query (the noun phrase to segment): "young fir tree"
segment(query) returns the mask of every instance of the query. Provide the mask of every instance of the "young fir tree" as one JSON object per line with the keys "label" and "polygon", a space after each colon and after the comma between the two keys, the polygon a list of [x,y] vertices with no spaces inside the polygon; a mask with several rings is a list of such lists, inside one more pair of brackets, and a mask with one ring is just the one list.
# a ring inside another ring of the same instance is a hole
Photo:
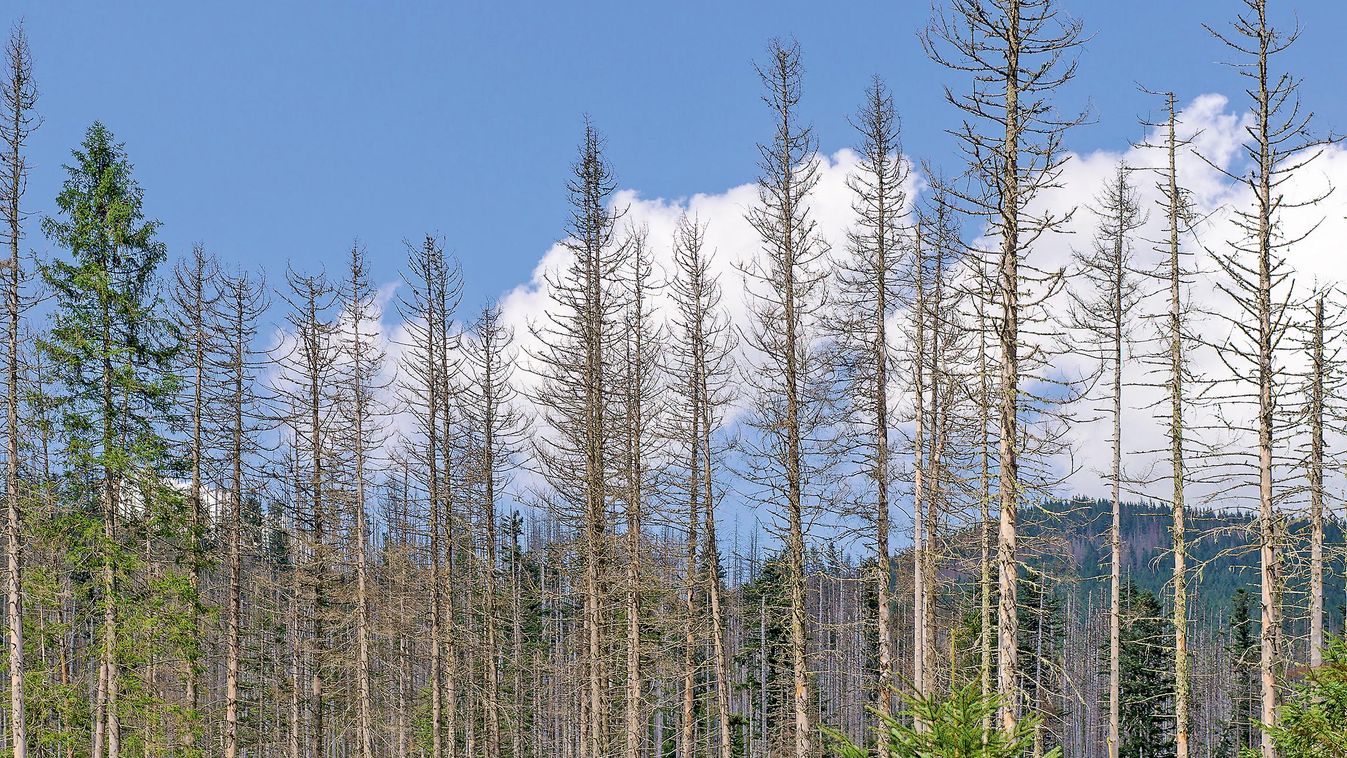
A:
{"label": "young fir tree", "polygon": [[1229,721],[1226,725],[1222,741],[1224,748],[1221,754],[1232,756],[1247,748],[1253,748],[1258,734],[1257,724],[1258,698],[1255,673],[1259,654],[1259,640],[1256,626],[1252,617],[1250,594],[1242,587],[1236,590],[1233,596],[1227,630],[1226,653],[1229,658],[1232,675],[1228,697],[1231,705]]}
{"label": "young fir tree", "polygon": [[1139,589],[1128,580],[1120,591],[1122,612],[1125,622],[1119,648],[1120,693],[1120,755],[1126,758],[1168,758],[1175,754],[1173,711],[1175,692],[1173,648],[1165,613],[1156,595]]}
{"label": "young fir tree", "polygon": [[98,682],[94,692],[92,758],[118,758],[124,748],[148,742],[150,734],[122,735],[122,720],[130,712],[121,694],[144,692],[134,663],[147,652],[141,640],[123,632],[144,629],[146,599],[143,586],[134,586],[142,559],[124,532],[175,525],[164,477],[169,456],[164,432],[175,383],[167,371],[176,349],[174,332],[163,318],[155,274],[165,257],[165,247],[154,237],[159,223],[144,219],[141,191],[124,148],[104,125],[92,124],[66,170],[67,178],[56,200],[59,216],[43,219],[44,232],[65,254],[42,266],[42,276],[55,298],[51,331],[39,344],[50,359],[58,386],[60,431],[66,475],[62,484],[63,495],[78,504],[77,516],[84,522],[72,535],[71,549],[86,555],[95,577],[92,589],[98,608]]}

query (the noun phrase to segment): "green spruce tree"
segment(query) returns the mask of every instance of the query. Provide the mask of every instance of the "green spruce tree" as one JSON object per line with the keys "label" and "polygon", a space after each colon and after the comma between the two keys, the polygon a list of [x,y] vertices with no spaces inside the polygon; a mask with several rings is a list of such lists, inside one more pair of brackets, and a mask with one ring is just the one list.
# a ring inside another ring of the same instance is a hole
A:
{"label": "green spruce tree", "polygon": [[1236,756],[1241,750],[1254,747],[1257,719],[1255,715],[1258,701],[1254,671],[1258,656],[1259,643],[1257,630],[1251,615],[1251,599],[1247,589],[1240,587],[1234,593],[1228,625],[1226,650],[1230,663],[1231,678],[1229,698],[1231,703],[1231,715],[1217,752],[1221,756]]}
{"label": "green spruce tree", "polygon": [[1125,758],[1167,758],[1175,755],[1174,724],[1174,706],[1175,688],[1172,628],[1158,599],[1153,593],[1139,589],[1129,580],[1121,586],[1122,624],[1120,646],[1120,757]]}
{"label": "green spruce tree", "polygon": [[43,219],[43,231],[65,254],[42,266],[42,277],[54,296],[52,327],[39,346],[51,361],[55,377],[63,477],[60,494],[69,503],[75,528],[68,531],[71,559],[90,567],[96,637],[92,748],[92,757],[163,753],[168,740],[156,693],[140,675],[155,655],[171,655],[165,648],[192,639],[183,625],[191,599],[186,573],[161,565],[152,577],[144,569],[146,561],[162,559],[147,549],[149,544],[173,544],[171,530],[182,528],[181,501],[166,484],[168,453],[165,436],[175,384],[168,368],[177,346],[172,328],[159,314],[163,312],[155,273],[165,257],[165,248],[155,237],[158,224],[143,217],[142,195],[123,147],[100,122],[89,127],[56,200],[59,216]]}

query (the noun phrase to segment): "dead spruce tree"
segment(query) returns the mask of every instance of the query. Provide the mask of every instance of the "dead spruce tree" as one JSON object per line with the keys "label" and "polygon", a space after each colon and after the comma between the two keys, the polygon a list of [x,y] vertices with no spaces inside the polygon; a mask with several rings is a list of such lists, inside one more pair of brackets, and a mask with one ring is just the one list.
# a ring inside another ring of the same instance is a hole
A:
{"label": "dead spruce tree", "polygon": [[[924,394],[924,439],[914,439],[914,446],[923,446],[923,518],[919,524],[924,548],[919,562],[922,592],[918,623],[922,639],[922,692],[930,696],[955,683],[955,665],[947,641],[939,640],[941,593],[945,566],[954,559],[949,550],[947,525],[959,518],[966,499],[962,484],[972,462],[966,451],[972,440],[970,407],[965,386],[972,353],[972,335],[964,316],[966,293],[959,285],[966,247],[961,237],[957,212],[947,188],[948,181],[928,166],[924,172],[934,180],[925,206],[918,211],[917,225],[921,232],[920,269],[913,274],[921,286],[920,307],[910,308],[922,317],[923,344],[916,351],[924,361],[922,373]],[[948,660],[942,680],[941,661]]]}
{"label": "dead spruce tree", "polygon": [[255,347],[260,317],[269,305],[264,281],[257,275],[240,273],[221,275],[214,311],[215,338],[210,358],[214,373],[223,378],[218,405],[210,415],[224,476],[227,507],[225,530],[227,581],[225,605],[225,675],[223,753],[226,758],[237,758],[241,753],[241,713],[243,661],[244,565],[245,540],[243,511],[246,501],[261,491],[255,479],[260,458],[268,451],[259,440],[259,435],[267,430],[265,400],[259,393],[261,372],[269,367],[269,358]]}
{"label": "dead spruce tree", "polygon": [[360,758],[372,758],[373,752],[371,602],[373,587],[367,547],[370,538],[367,499],[375,456],[385,440],[384,423],[389,413],[379,393],[391,382],[381,376],[387,360],[380,344],[379,310],[376,291],[370,283],[365,248],[356,243],[350,250],[347,276],[339,293],[340,320],[336,327],[340,353],[336,380],[338,389],[337,405],[345,430],[341,444],[350,461],[348,488],[353,524],[351,547],[355,554],[356,698],[356,744]]}
{"label": "dead spruce tree", "polygon": [[1069,289],[1072,327],[1086,336],[1084,347],[1075,348],[1085,357],[1098,363],[1100,374],[1107,377],[1106,391],[1098,399],[1111,422],[1111,455],[1108,476],[1111,505],[1109,536],[1110,568],[1109,593],[1108,720],[1107,751],[1110,758],[1117,758],[1120,746],[1122,609],[1121,605],[1122,573],[1121,497],[1124,484],[1123,446],[1124,368],[1130,361],[1134,342],[1135,311],[1141,300],[1141,283],[1134,264],[1133,235],[1147,221],[1130,178],[1131,168],[1120,163],[1091,208],[1098,219],[1094,242],[1088,250],[1075,252],[1076,285]]}
{"label": "dead spruce tree", "polygon": [[620,366],[617,376],[622,397],[620,447],[622,473],[619,478],[625,521],[625,558],[624,597],[625,634],[624,758],[639,758],[644,749],[644,701],[642,663],[642,594],[645,568],[642,560],[644,525],[653,486],[651,461],[662,457],[655,432],[661,424],[663,383],[659,370],[663,334],[653,315],[654,298],[659,294],[645,227],[630,230],[623,243],[624,257],[621,269],[623,306],[620,316]]}
{"label": "dead spruce tree", "polygon": [[338,375],[339,343],[330,310],[337,296],[324,274],[303,274],[291,269],[287,271],[286,319],[291,335],[276,356],[280,369],[273,392],[285,413],[281,419],[292,439],[295,537],[299,554],[295,559],[295,606],[305,605],[291,633],[300,638],[303,625],[309,627],[301,653],[307,653],[308,696],[295,695],[303,702],[301,720],[307,715],[308,753],[315,756],[324,755],[328,727],[326,723],[331,646],[328,628],[332,615],[329,570],[333,559],[330,528],[334,519],[330,497],[334,491],[332,466],[335,450],[336,409],[332,402],[332,391]]}
{"label": "dead spruce tree", "polygon": [[[995,398],[993,357],[990,353],[992,330],[992,277],[985,259],[979,256],[968,256],[966,262],[972,281],[970,289],[971,317],[977,336],[976,359],[976,381],[971,398],[976,408],[975,441],[977,452],[977,493],[979,532],[978,593],[979,603],[979,692],[984,698],[991,695],[994,662],[992,620],[992,606],[994,590],[992,544],[992,504],[995,493],[992,489],[992,475],[995,465],[993,450],[995,441],[992,411]],[[992,714],[987,713],[982,724],[984,743],[991,736]]]}
{"label": "dead spruce tree", "polygon": [[1067,130],[1084,117],[1060,115],[1051,98],[1075,75],[1073,53],[1083,40],[1082,24],[1064,16],[1056,0],[952,0],[949,10],[938,12],[920,38],[931,59],[975,82],[970,92],[959,94],[946,87],[946,99],[965,114],[963,124],[955,130],[978,190],[953,194],[969,214],[986,220],[988,235],[999,242],[995,294],[999,380],[999,523],[997,553],[998,592],[998,689],[1006,702],[1001,713],[1002,728],[1013,731],[1020,715],[1018,641],[1018,507],[1024,488],[1019,465],[1028,432],[1021,428],[1021,416],[1034,401],[1020,390],[1021,375],[1031,372],[1036,352],[1022,331],[1031,310],[1047,296],[1031,290],[1045,285],[1045,276],[1031,265],[1028,257],[1036,240],[1060,227],[1066,216],[1031,208],[1031,203],[1056,185],[1067,156],[1061,144]]}
{"label": "dead spruce tree", "polygon": [[[1229,419],[1233,432],[1256,436],[1256,478],[1260,580],[1260,686],[1262,723],[1278,723],[1280,678],[1284,660],[1281,599],[1281,503],[1289,490],[1277,487],[1288,429],[1278,418],[1278,404],[1286,379],[1285,361],[1278,356],[1289,325],[1292,282],[1286,251],[1314,230],[1289,230],[1283,220],[1284,211],[1315,204],[1331,191],[1300,190],[1287,186],[1319,154],[1326,140],[1312,134],[1313,113],[1299,101],[1299,79],[1292,74],[1275,70],[1276,61],[1299,37],[1299,29],[1287,33],[1271,26],[1266,0],[1244,0],[1245,11],[1235,18],[1233,35],[1207,26],[1207,30],[1239,59],[1234,65],[1249,84],[1253,121],[1242,149],[1249,166],[1247,173],[1233,173],[1211,160],[1207,162],[1250,194],[1250,204],[1232,211],[1233,239],[1212,254],[1220,275],[1214,285],[1235,306],[1230,315],[1221,314],[1230,328],[1227,338],[1213,340],[1217,353],[1230,375],[1216,392],[1223,404],[1247,409],[1253,417],[1247,422]],[[1217,464],[1232,466],[1232,481],[1243,482],[1235,470],[1244,468],[1231,454],[1217,453]],[[1272,732],[1263,730],[1260,750],[1264,758],[1276,758]]]}
{"label": "dead spruce tree", "polygon": [[[1341,348],[1335,337],[1340,337],[1343,326],[1341,316],[1333,317],[1326,313],[1331,292],[1321,288],[1314,296],[1297,340],[1306,357],[1302,391],[1305,401],[1301,411],[1309,437],[1302,446],[1309,501],[1310,536],[1309,575],[1309,629],[1308,650],[1310,667],[1322,667],[1324,653],[1325,521],[1328,489],[1325,478],[1331,464],[1327,434],[1333,432],[1341,433],[1341,395],[1344,382],[1341,367]],[[1341,314],[1341,308],[1333,308],[1336,313]]]}
{"label": "dead spruce tree", "polygon": [[582,652],[583,690],[580,700],[580,757],[603,758],[608,752],[612,700],[609,693],[607,595],[610,546],[609,501],[613,486],[618,399],[610,393],[614,361],[619,357],[622,298],[618,273],[624,257],[615,237],[615,226],[622,213],[610,206],[617,180],[603,155],[603,142],[594,126],[588,122],[567,189],[572,210],[563,243],[572,256],[564,271],[549,273],[547,282],[552,304],[542,321],[532,327],[539,346],[531,354],[532,366],[542,383],[534,395],[544,432],[536,441],[534,454],[554,496],[552,504],[563,523],[574,524],[578,537],[579,586],[582,594]]}
{"label": "dead spruce tree", "polygon": [[19,328],[25,307],[22,285],[25,277],[20,251],[25,215],[22,204],[28,181],[27,143],[39,123],[33,112],[38,96],[33,77],[31,56],[24,27],[20,23],[12,29],[5,50],[6,76],[0,87],[0,137],[4,150],[0,163],[0,199],[4,203],[6,219],[5,234],[10,251],[4,271],[6,330],[6,470],[5,571],[8,666],[10,677],[10,745],[14,758],[26,758],[28,746],[24,692],[25,663],[21,563],[23,529],[20,502],[19,388],[20,362]]}
{"label": "dead spruce tree", "polygon": [[864,103],[851,121],[859,136],[860,165],[848,179],[856,225],[849,235],[848,256],[840,261],[839,332],[843,365],[849,385],[849,422],[856,430],[857,447],[852,451],[867,479],[867,499],[874,497],[867,519],[873,524],[875,558],[876,630],[878,651],[877,704],[880,715],[891,715],[894,680],[894,630],[889,537],[892,467],[889,383],[894,361],[888,323],[897,310],[898,267],[903,256],[907,217],[905,185],[909,171],[901,153],[898,117],[889,90],[881,78],[875,77],[866,91]]}
{"label": "dead spruce tree", "polygon": [[1308,549],[1295,549],[1293,561],[1307,563],[1308,580],[1304,607],[1308,617],[1302,625],[1293,620],[1290,628],[1306,628],[1306,643],[1309,666],[1316,668],[1324,665],[1325,644],[1325,582],[1331,578],[1331,562],[1326,565],[1325,529],[1331,522],[1332,478],[1344,429],[1342,402],[1344,380],[1341,341],[1344,323],[1336,286],[1316,285],[1309,299],[1296,309],[1288,336],[1291,348],[1287,363],[1300,364],[1290,375],[1289,387],[1296,392],[1299,402],[1286,404],[1295,439],[1292,463],[1301,474],[1301,497],[1307,500]]}
{"label": "dead spruce tree", "polygon": [[[484,528],[480,566],[482,590],[485,725],[487,732],[483,753],[489,758],[502,756],[502,726],[507,727],[516,747],[521,727],[520,704],[516,701],[503,706],[501,675],[504,648],[500,640],[502,598],[498,578],[501,571],[499,556],[499,502],[510,482],[526,429],[526,420],[519,408],[513,374],[515,369],[514,332],[503,321],[499,304],[491,303],[484,307],[473,323],[465,347],[466,374],[464,412],[473,458],[471,481],[475,483],[473,497],[478,506],[477,518]],[[509,693],[518,699],[522,694],[516,686]],[[523,664],[516,659],[512,666]],[[518,755],[517,747],[510,755]]]}
{"label": "dead spruce tree", "polygon": [[1195,219],[1189,194],[1179,180],[1178,159],[1189,148],[1190,140],[1179,136],[1180,123],[1174,92],[1158,93],[1164,102],[1164,121],[1147,124],[1157,135],[1138,146],[1159,155],[1160,161],[1149,169],[1156,177],[1157,204],[1164,216],[1162,236],[1150,242],[1160,262],[1149,274],[1155,290],[1146,297],[1161,297],[1164,301],[1163,311],[1146,316],[1154,323],[1154,350],[1139,356],[1148,366],[1147,373],[1157,377],[1146,381],[1164,392],[1166,402],[1156,404],[1156,414],[1166,432],[1167,449],[1155,452],[1168,456],[1169,468],[1164,478],[1169,480],[1172,521],[1171,538],[1173,573],[1171,616],[1174,629],[1175,680],[1175,745],[1177,758],[1188,758],[1190,738],[1191,658],[1189,651],[1189,581],[1186,496],[1188,446],[1184,409],[1191,400],[1188,393],[1190,368],[1187,356],[1191,343],[1191,300],[1187,291],[1195,277],[1191,251],[1184,250],[1183,239],[1192,237]]}
{"label": "dead spruce tree", "polygon": [[[449,484],[442,481],[441,460],[447,457],[448,441],[443,439],[443,418],[448,415],[452,399],[446,396],[445,362],[440,359],[457,345],[451,324],[461,295],[461,271],[454,259],[446,254],[441,240],[427,234],[419,244],[408,243],[408,272],[404,277],[404,294],[399,302],[399,311],[405,323],[406,339],[400,358],[399,392],[414,421],[414,439],[404,442],[426,503],[426,537],[429,593],[424,608],[428,613],[430,745],[430,758],[440,758],[445,754],[444,729],[446,718],[446,623],[443,598],[446,586],[444,555],[444,540]],[[452,737],[449,750],[454,750]]]}
{"label": "dead spruce tree", "polygon": [[[184,665],[185,704],[189,714],[196,714],[199,705],[203,664],[201,653],[206,641],[202,636],[204,578],[209,567],[205,544],[211,527],[205,499],[207,458],[214,453],[207,449],[214,441],[207,439],[207,409],[219,399],[219,377],[213,372],[210,357],[214,350],[215,324],[212,311],[220,296],[218,285],[218,262],[197,244],[188,258],[176,264],[170,294],[174,310],[174,319],[182,344],[177,370],[182,377],[179,404],[187,423],[186,453],[189,475],[186,509],[188,517],[186,555],[188,566],[191,639]],[[182,736],[183,749],[197,749],[199,727],[194,718]]]}
{"label": "dead spruce tree", "polygon": [[716,533],[717,477],[725,444],[718,440],[726,410],[732,399],[734,333],[721,305],[722,290],[713,267],[713,255],[705,249],[705,226],[685,215],[680,217],[673,239],[674,273],[669,292],[675,310],[671,318],[670,376],[681,378],[670,382],[675,399],[670,414],[675,431],[672,456],[681,461],[691,522],[701,513],[702,523],[701,576],[708,607],[716,710],[716,755],[720,758],[731,758],[733,747],[730,702],[732,684],[727,638],[727,598],[722,588],[719,545]]}
{"label": "dead spruce tree", "polygon": [[[702,619],[699,603],[702,588],[697,569],[700,550],[699,533],[703,525],[701,513],[703,505],[701,487],[690,486],[688,492],[683,560],[681,624],[682,634],[682,655],[678,749],[678,758],[693,758],[696,749],[695,738],[696,719],[695,710],[701,647],[699,639],[700,623]],[[692,239],[683,239],[681,243],[700,245],[702,241],[700,229],[679,229],[685,236],[692,235]],[[689,484],[696,481],[696,467],[690,471]],[[688,430],[694,435],[698,429],[695,418]],[[700,440],[696,440],[694,450],[700,446]],[[681,242],[676,235],[675,246]]]}
{"label": "dead spruce tree", "polygon": [[831,393],[829,369],[817,341],[822,337],[818,321],[825,299],[827,245],[818,233],[807,202],[819,178],[819,163],[812,129],[802,122],[799,110],[803,69],[799,47],[794,41],[772,40],[765,61],[756,67],[765,90],[763,100],[775,117],[773,138],[759,145],[758,201],[746,215],[761,240],[761,253],[745,264],[751,322],[743,333],[756,361],[743,372],[743,383],[756,399],[751,424],[759,440],[750,441],[748,479],[756,488],[753,498],[774,510],[772,527],[784,541],[793,722],[789,744],[780,751],[801,758],[815,754],[807,636],[805,576],[805,529],[818,512],[831,457],[823,436]]}

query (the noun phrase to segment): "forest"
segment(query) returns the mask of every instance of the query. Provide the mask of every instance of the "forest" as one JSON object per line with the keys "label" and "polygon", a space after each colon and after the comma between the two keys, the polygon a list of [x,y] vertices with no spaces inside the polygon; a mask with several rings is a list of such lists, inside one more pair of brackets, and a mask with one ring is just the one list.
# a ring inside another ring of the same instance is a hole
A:
{"label": "forest", "polygon": [[[29,197],[31,139],[42,127],[42,56],[16,21],[6,43],[0,97],[0,199],[3,203],[4,621],[10,696],[0,708],[0,755],[16,758],[825,758],[1347,757],[1347,574],[1341,506],[1347,448],[1346,298],[1340,286],[1292,265],[1336,207],[1325,169],[1341,138],[1317,122],[1283,56],[1302,33],[1290,4],[1248,0],[1195,35],[1243,79],[1236,145],[1219,155],[1166,82],[1144,82],[1142,138],[1091,187],[1067,186],[1072,130],[1092,118],[1072,82],[1092,33],[1054,0],[938,0],[910,42],[951,74],[943,103],[910,103],[880,75],[858,86],[842,239],[827,233],[817,187],[836,169],[804,115],[807,55],[793,38],[772,38],[754,59],[761,101],[756,186],[739,213],[755,241],[746,251],[715,245],[713,222],[685,205],[669,235],[635,221],[598,123],[585,118],[569,175],[556,177],[569,205],[529,318],[504,301],[468,302],[452,238],[411,229],[403,250],[333,249],[324,269],[251,270],[199,246],[173,251],[161,240],[154,197],[182,188],[142,186],[114,126],[95,121],[69,152],[55,199]],[[958,165],[947,171],[902,150],[900,105],[941,110]],[[371,260],[402,260],[397,283],[374,280]],[[1214,202],[1202,183],[1215,176],[1232,188]],[[1050,240],[1070,233],[1070,256],[1049,255]]]}

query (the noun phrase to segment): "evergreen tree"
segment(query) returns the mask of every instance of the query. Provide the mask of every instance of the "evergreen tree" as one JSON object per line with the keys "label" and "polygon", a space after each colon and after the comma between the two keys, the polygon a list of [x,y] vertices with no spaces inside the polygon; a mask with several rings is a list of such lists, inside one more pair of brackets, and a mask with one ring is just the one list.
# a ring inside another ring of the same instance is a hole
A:
{"label": "evergreen tree", "polygon": [[1257,630],[1252,620],[1250,595],[1246,589],[1240,587],[1234,593],[1228,625],[1228,640],[1226,648],[1232,675],[1230,697],[1231,715],[1222,739],[1222,749],[1217,752],[1222,755],[1234,755],[1244,748],[1252,748],[1256,732],[1254,712],[1257,701],[1255,690],[1254,665],[1258,658],[1258,643]]}
{"label": "evergreen tree", "polygon": [[1154,594],[1137,589],[1129,580],[1121,586],[1122,624],[1120,651],[1120,756],[1137,758],[1164,758],[1175,755],[1173,720],[1175,683],[1171,629],[1160,603]]}
{"label": "evergreen tree", "polygon": [[[169,458],[164,432],[175,384],[167,369],[177,345],[156,289],[156,270],[165,257],[165,247],[154,238],[159,223],[143,218],[142,195],[123,147],[100,122],[88,129],[56,201],[60,216],[43,219],[43,231],[68,255],[43,265],[41,275],[55,297],[52,329],[39,345],[51,361],[57,384],[58,412],[65,476],[60,488],[73,510],[70,549],[95,570],[99,672],[94,704],[93,756],[115,758],[121,751],[154,752],[137,746],[158,740],[148,732],[153,719],[148,715],[155,693],[143,686],[137,671],[159,642],[190,639],[184,623],[191,614],[174,612],[175,605],[192,603],[182,572],[162,573],[147,587],[139,569],[145,559],[135,548],[187,522],[177,512],[181,502],[164,484]],[[121,721],[128,716],[146,725],[139,733],[122,738]]]}
{"label": "evergreen tree", "polygon": [[786,585],[787,567],[783,556],[779,554],[767,559],[756,577],[741,587],[741,608],[743,615],[743,633],[742,646],[735,663],[745,674],[744,688],[751,718],[748,743],[762,745],[770,751],[789,743],[776,744],[772,740],[786,737],[773,729],[787,723],[789,718],[790,670],[787,664],[789,648],[789,602]]}
{"label": "evergreen tree", "polygon": [[1282,758],[1333,758],[1347,754],[1347,645],[1339,638],[1328,645],[1322,665],[1315,668],[1295,689],[1283,707],[1280,723],[1268,730]]}

